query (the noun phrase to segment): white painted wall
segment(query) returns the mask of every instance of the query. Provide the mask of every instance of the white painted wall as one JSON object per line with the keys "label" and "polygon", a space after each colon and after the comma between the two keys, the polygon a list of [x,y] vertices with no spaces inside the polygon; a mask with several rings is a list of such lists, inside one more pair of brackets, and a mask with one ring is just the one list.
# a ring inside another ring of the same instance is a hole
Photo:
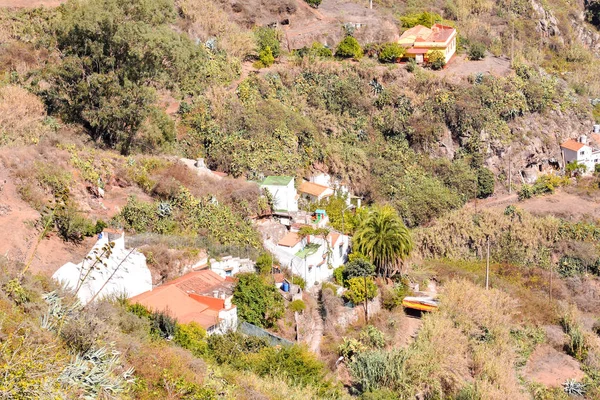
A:
{"label": "white painted wall", "polygon": [[[79,265],[70,262],[64,265],[55,272],[52,277],[66,287],[72,290],[77,290],[77,296],[82,303],[86,304],[97,294],[96,299],[117,295],[123,295],[128,298],[152,290],[152,279],[150,271],[147,266],[145,257],[142,253],[125,248],[123,234],[115,240],[110,256],[102,255],[104,247],[110,242],[107,234],[103,234],[94,246],[86,258]],[[91,268],[98,256],[102,261],[95,264],[95,268]]]}
{"label": "white painted wall", "polygon": [[298,211],[297,193],[296,189],[294,185],[294,180],[293,178],[287,186],[271,185],[261,185],[261,187],[269,191],[273,198],[274,208],[276,210],[281,210],[290,212],[294,212]]}

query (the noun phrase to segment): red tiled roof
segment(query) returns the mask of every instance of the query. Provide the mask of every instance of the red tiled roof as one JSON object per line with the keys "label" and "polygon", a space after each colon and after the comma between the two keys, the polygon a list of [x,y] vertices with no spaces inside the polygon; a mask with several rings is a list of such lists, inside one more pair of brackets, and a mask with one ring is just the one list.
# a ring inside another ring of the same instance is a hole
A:
{"label": "red tiled roof", "polygon": [[335,246],[335,245],[340,237],[341,237],[341,234],[336,232],[332,232],[328,234],[328,240],[329,238],[331,242],[331,246]]}
{"label": "red tiled roof", "polygon": [[428,41],[445,43],[455,31],[455,29],[449,26],[438,24],[434,24],[432,27],[432,33],[428,40]]}
{"label": "red tiled roof", "polygon": [[406,54],[425,54],[427,53],[429,49],[421,48],[410,48],[406,50]]}
{"label": "red tiled roof", "polygon": [[225,306],[225,299],[212,297],[212,291],[218,289],[220,293],[225,292],[229,295],[234,281],[222,277],[210,270],[203,270],[189,273],[150,291],[145,292],[130,299],[131,303],[138,303],[153,311],[166,311],[180,323],[196,322],[207,329],[219,322],[218,314]]}
{"label": "red tiled roof", "polygon": [[560,147],[574,151],[577,151],[584,147],[585,145],[573,139],[569,139],[561,144]]}
{"label": "red tiled roof", "polygon": [[[297,192],[304,193],[314,196],[319,197],[325,193],[327,191],[332,191],[329,187],[322,185],[310,182],[308,182],[304,181],[299,187]],[[329,195],[330,195],[334,193],[330,193]]]}

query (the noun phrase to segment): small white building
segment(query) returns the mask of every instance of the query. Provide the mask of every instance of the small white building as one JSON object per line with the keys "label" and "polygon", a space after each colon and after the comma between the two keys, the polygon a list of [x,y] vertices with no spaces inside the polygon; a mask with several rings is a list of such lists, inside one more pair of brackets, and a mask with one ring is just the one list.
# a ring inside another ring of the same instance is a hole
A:
{"label": "small white building", "polygon": [[223,278],[231,277],[239,273],[251,272],[255,272],[255,265],[249,258],[242,259],[238,257],[226,256],[217,261],[216,259],[210,259],[210,270],[214,272]]}
{"label": "small white building", "polygon": [[329,280],[333,275],[333,270],[344,263],[348,253],[349,245],[349,237],[337,232],[331,232],[326,238],[311,236],[303,238],[296,232],[290,232],[279,241],[274,251],[282,266],[290,268],[293,274],[303,277],[306,282],[306,287],[309,288],[319,283]]}
{"label": "small white building", "polygon": [[299,196],[295,187],[295,181],[294,177],[284,176],[269,176],[260,184],[261,188],[269,191],[273,199],[273,207],[275,211],[296,212],[298,211],[298,200]]}
{"label": "small white building", "polygon": [[581,135],[578,140],[570,139],[564,142],[560,145],[565,165],[572,162],[577,162],[586,166],[586,173],[594,173],[595,165],[600,162],[600,149],[594,147],[593,148],[586,135]]}
{"label": "small white building", "polygon": [[302,198],[310,202],[318,202],[322,200],[330,197],[334,195],[334,190],[328,186],[306,181],[304,181],[299,185],[298,191]]}
{"label": "small white building", "polygon": [[147,266],[145,256],[136,250],[126,249],[124,241],[124,233],[105,231],[99,235],[98,240],[86,258],[78,264],[68,262],[56,271],[52,277],[66,287],[74,291],[81,302],[86,305],[92,298],[99,299],[115,295],[129,298],[152,289],[152,278],[151,273]]}

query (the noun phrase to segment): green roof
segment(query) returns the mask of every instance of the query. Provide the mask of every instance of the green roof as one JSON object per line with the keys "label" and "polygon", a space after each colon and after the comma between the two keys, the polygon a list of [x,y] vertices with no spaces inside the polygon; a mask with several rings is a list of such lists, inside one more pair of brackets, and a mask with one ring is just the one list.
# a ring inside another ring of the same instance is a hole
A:
{"label": "green roof", "polygon": [[294,178],[290,176],[267,176],[262,183],[262,185],[281,186],[287,186]]}
{"label": "green roof", "polygon": [[315,254],[320,247],[320,245],[313,243],[309,243],[301,250],[296,253],[295,256],[300,258],[302,259],[311,255]]}

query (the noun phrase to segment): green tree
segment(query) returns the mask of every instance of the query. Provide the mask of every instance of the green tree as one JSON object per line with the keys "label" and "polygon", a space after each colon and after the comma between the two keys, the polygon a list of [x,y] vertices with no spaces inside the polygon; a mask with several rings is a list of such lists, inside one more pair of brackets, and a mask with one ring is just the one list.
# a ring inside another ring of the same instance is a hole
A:
{"label": "green tree", "polygon": [[363,55],[363,51],[359,43],[354,37],[350,36],[346,36],[338,45],[335,54],[337,57],[344,58],[352,58],[356,60],[360,59]]}
{"label": "green tree", "polygon": [[271,271],[273,264],[273,260],[274,262],[272,255],[268,252],[264,252],[259,255],[259,256],[256,261],[255,266],[256,271],[261,275],[265,275],[271,273]]}
{"label": "green tree", "polygon": [[410,233],[398,215],[395,209],[390,206],[375,206],[369,213],[363,222],[358,228],[354,237],[354,249],[359,253],[366,255],[376,267],[379,275],[389,276],[399,268],[401,261],[407,257],[412,249],[413,245]]}
{"label": "green tree", "polygon": [[322,1],[323,0],[305,0],[307,4],[314,8],[318,8]]}
{"label": "green tree", "polygon": [[565,171],[569,177],[570,176],[580,175],[586,172],[587,168],[588,167],[584,164],[576,161],[575,161],[568,163],[565,167]]}
{"label": "green tree", "polygon": [[400,19],[403,28],[411,28],[417,25],[422,25],[431,28],[433,24],[437,23],[442,22],[442,16],[436,13],[432,13],[425,11],[425,12],[406,15],[407,16],[401,16]]}
{"label": "green tree", "polygon": [[477,198],[484,198],[488,197],[493,194],[494,190],[494,176],[492,172],[488,169],[484,167],[482,167],[477,170]]}
{"label": "green tree", "polygon": [[446,64],[444,55],[441,51],[437,50],[435,50],[428,54],[428,63],[431,68],[435,70],[439,70],[443,68]]}
{"label": "green tree", "polygon": [[264,51],[268,48],[270,48],[273,57],[276,58],[280,57],[281,47],[280,45],[281,33],[279,30],[267,27],[259,27],[254,30],[254,34],[257,47],[257,51],[259,54]]}
{"label": "green tree", "polygon": [[368,261],[364,259],[359,258],[346,264],[343,271],[343,277],[344,281],[357,277],[368,277],[373,276],[375,272],[375,266]]}
{"label": "green tree", "polygon": [[275,59],[274,57],[270,46],[267,46],[266,48],[260,51],[259,56],[259,62],[260,62],[262,66],[267,67],[271,66],[274,63]]}
{"label": "green tree", "polygon": [[394,42],[386,43],[382,46],[378,56],[379,61],[383,63],[394,63],[404,56],[405,52],[405,48],[399,44]]}
{"label": "green tree", "polygon": [[238,280],[233,293],[233,303],[237,306],[239,318],[257,326],[269,328],[273,326],[277,320],[283,316],[284,310],[283,301],[275,286],[268,283],[258,275],[251,273],[244,273],[236,275]]}
{"label": "green tree", "polygon": [[[348,280],[347,283],[348,290],[343,294],[344,298],[356,305],[357,305],[365,301],[365,292],[366,294],[366,299],[371,300],[377,296],[377,287],[372,278],[353,278]],[[364,291],[366,286],[366,292]]]}

